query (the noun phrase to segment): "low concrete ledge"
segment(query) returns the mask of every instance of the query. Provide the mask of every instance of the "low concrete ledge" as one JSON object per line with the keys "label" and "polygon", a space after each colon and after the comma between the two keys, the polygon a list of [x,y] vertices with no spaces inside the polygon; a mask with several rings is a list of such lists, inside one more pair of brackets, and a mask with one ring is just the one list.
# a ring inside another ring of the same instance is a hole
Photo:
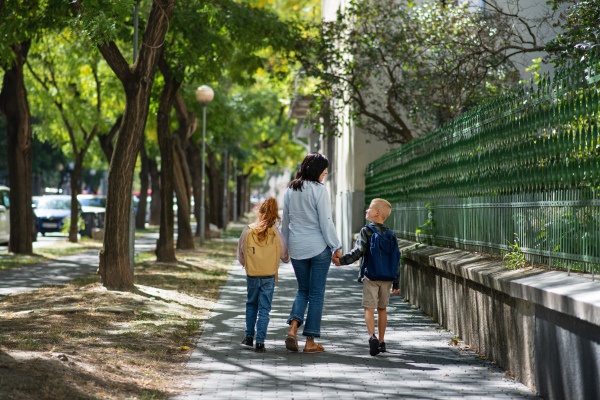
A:
{"label": "low concrete ledge", "polygon": [[509,371],[546,399],[600,399],[600,281],[593,281],[589,275],[531,268],[509,271],[501,261],[466,251],[421,245],[416,248],[413,242],[399,241],[405,257],[400,279],[401,294],[445,327],[455,333],[474,349]]}
{"label": "low concrete ledge", "polygon": [[[514,270],[507,270],[503,262],[465,251],[421,245],[415,250],[405,246],[404,255],[409,259],[423,265],[427,265],[448,273],[461,277],[504,293],[512,297],[534,303],[550,309],[600,326],[600,281],[592,279],[590,275],[577,274],[560,271],[551,271],[543,269],[529,268]],[[401,242],[406,245],[411,242]]]}

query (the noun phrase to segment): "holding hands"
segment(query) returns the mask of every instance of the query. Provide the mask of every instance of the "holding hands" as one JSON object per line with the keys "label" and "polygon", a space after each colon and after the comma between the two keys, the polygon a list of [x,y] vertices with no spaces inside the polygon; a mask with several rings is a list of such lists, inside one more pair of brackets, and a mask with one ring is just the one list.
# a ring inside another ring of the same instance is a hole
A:
{"label": "holding hands", "polygon": [[339,249],[335,251],[331,259],[334,264],[334,265],[338,266],[342,265],[339,262],[340,257],[342,257],[341,249]]}

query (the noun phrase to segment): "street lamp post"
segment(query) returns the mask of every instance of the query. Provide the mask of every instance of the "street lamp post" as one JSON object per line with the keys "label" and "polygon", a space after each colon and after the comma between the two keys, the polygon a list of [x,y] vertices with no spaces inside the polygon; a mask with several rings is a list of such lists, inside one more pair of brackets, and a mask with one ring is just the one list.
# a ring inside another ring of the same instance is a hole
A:
{"label": "street lamp post", "polygon": [[206,106],[214,99],[214,92],[210,87],[203,85],[198,88],[196,92],[196,100],[203,105],[203,126],[202,149],[202,164],[201,168],[202,172],[201,177],[200,218],[200,244],[203,245],[205,237],[205,156],[206,146],[205,142],[206,138]]}
{"label": "street lamp post", "polygon": [[237,183],[238,185],[237,176],[237,159],[234,158],[233,175],[234,182],[233,203],[233,221],[237,223]]}

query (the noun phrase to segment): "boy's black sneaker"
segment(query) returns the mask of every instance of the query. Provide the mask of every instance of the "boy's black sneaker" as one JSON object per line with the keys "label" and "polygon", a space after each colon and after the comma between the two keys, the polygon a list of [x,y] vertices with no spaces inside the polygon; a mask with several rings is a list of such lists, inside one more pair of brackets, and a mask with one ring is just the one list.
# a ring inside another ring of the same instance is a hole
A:
{"label": "boy's black sneaker", "polygon": [[370,354],[371,356],[375,356],[380,352],[379,349],[379,342],[377,338],[373,335],[369,340]]}
{"label": "boy's black sneaker", "polygon": [[380,342],[379,345],[379,352],[381,353],[385,353],[386,351],[386,347],[385,342]]}
{"label": "boy's black sneaker", "polygon": [[255,352],[260,353],[264,353],[266,351],[265,348],[264,343],[256,343],[256,345]]}
{"label": "boy's black sneaker", "polygon": [[253,337],[244,337],[244,338],[241,343],[242,345],[250,347],[253,347]]}

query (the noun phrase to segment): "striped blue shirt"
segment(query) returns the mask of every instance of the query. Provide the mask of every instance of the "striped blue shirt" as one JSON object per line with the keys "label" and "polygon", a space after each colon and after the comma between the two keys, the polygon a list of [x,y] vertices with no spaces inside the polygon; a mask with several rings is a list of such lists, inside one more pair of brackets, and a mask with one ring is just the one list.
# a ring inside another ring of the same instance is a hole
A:
{"label": "striped blue shirt", "polygon": [[307,259],[319,255],[328,246],[332,252],[342,247],[333,223],[329,195],[326,189],[322,184],[311,181],[304,181],[302,191],[294,191],[289,187],[284,194],[284,203],[281,230],[282,235],[288,247],[290,258],[295,259]]}

